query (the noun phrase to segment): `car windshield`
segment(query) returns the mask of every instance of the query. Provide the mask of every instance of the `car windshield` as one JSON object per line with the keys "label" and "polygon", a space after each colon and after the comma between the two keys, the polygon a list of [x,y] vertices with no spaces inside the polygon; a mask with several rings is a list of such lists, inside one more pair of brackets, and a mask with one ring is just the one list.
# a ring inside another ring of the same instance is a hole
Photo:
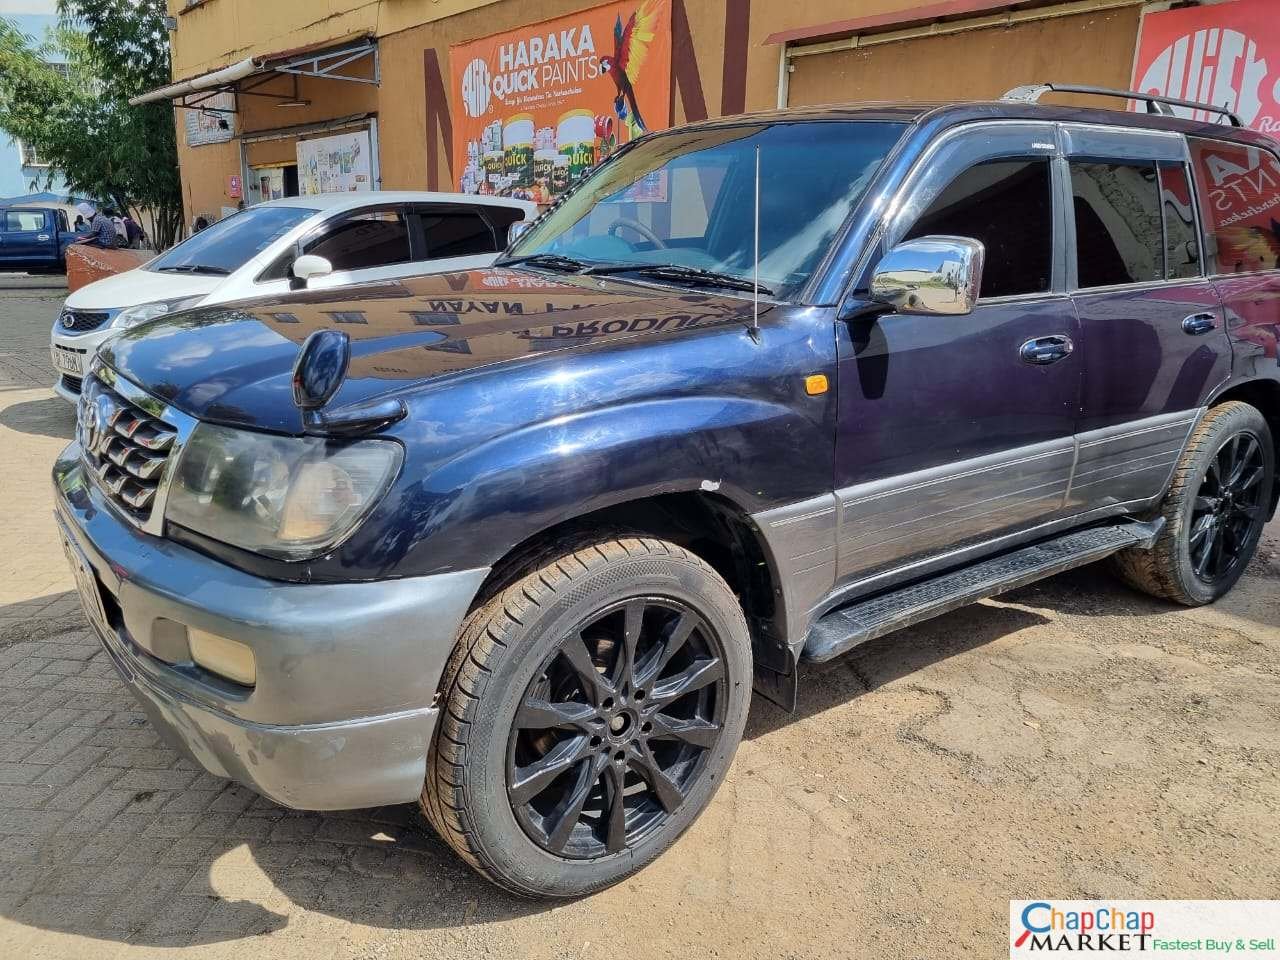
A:
{"label": "car windshield", "polygon": [[234,272],[276,240],[300,223],[319,211],[312,208],[289,206],[260,206],[246,209],[215,223],[172,248],[148,264],[149,271],[225,275]]}
{"label": "car windshield", "polygon": [[760,160],[760,285],[782,300],[796,293],[806,283],[906,125],[884,121],[795,121],[722,126],[650,136],[603,166],[508,251],[504,263],[520,258],[546,269],[625,274],[631,270],[659,282],[688,283],[744,289],[754,275],[753,216],[757,146]]}

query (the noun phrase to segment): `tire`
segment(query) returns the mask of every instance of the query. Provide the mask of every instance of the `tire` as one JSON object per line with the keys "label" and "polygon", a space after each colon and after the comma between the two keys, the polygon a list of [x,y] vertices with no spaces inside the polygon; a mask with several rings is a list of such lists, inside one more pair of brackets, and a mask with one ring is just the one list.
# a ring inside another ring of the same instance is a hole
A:
{"label": "tire", "polygon": [[[1188,606],[1207,605],[1227,593],[1242,576],[1256,550],[1267,518],[1275,476],[1275,446],[1266,419],[1254,406],[1233,400],[1210,409],[1193,433],[1175,469],[1172,484],[1159,510],[1167,525],[1151,550],[1126,550],[1116,556],[1114,567],[1125,582],[1148,594]],[[1242,457],[1251,463],[1239,481],[1243,483],[1256,473],[1256,478],[1239,492],[1221,486],[1220,473],[1229,472]],[[1212,552],[1221,530],[1219,553]],[[1256,456],[1244,456],[1256,448]]]}
{"label": "tire", "polygon": [[526,897],[570,898],[600,891],[632,875],[671,846],[708,804],[728,769],[742,735],[752,690],[752,657],[748,630],[739,602],[723,579],[698,556],[669,542],[637,536],[579,539],[529,562],[528,572],[468,615],[442,679],[439,718],[429,757],[421,806],[434,829],[474,869],[501,888]]}

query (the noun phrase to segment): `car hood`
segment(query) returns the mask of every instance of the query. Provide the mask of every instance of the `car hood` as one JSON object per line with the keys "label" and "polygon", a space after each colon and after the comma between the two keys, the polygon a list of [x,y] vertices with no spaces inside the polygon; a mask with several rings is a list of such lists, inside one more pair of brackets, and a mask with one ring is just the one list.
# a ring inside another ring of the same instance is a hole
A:
{"label": "car hood", "polygon": [[67,296],[66,307],[82,310],[107,310],[124,308],[154,302],[208,294],[227,278],[218,276],[166,273],[159,273],[143,269],[133,269],[88,284]]}
{"label": "car hood", "polygon": [[337,328],[352,336],[352,358],[347,379],[329,406],[338,409],[402,389],[498,365],[529,363],[559,351],[595,349],[613,341],[684,336],[708,326],[749,321],[752,304],[742,298],[656,287],[597,277],[550,277],[522,270],[494,268],[446,274],[198,308],[136,327],[108,342],[101,350],[103,360],[126,377],[191,416],[220,423],[288,433],[302,432],[301,417],[292,400],[292,369],[304,339],[316,329]]}

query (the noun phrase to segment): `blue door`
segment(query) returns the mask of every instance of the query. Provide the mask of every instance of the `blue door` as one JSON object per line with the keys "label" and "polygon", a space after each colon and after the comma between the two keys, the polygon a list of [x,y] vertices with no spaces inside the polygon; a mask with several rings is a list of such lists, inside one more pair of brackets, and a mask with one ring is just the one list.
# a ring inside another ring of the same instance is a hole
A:
{"label": "blue door", "polygon": [[[1082,382],[1076,311],[1066,292],[1055,241],[1060,219],[1055,216],[1055,129],[1049,124],[1008,123],[957,133],[920,167],[899,206],[905,213],[887,229],[888,244],[935,235],[980,239],[987,250],[981,297],[972,315],[951,317],[884,314],[838,327],[840,419],[836,476],[839,511],[838,580],[865,583],[882,573],[969,543],[992,540],[1059,517],[1070,481],[1074,459],[1074,433]],[[1044,343],[1046,349],[1034,354],[1027,345]]]}

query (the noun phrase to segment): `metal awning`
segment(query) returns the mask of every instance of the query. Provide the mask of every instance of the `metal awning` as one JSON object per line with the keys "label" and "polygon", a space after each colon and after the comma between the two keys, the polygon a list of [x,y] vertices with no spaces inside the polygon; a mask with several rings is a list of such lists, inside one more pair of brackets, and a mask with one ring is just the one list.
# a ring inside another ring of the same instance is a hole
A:
{"label": "metal awning", "polygon": [[[331,44],[315,48],[298,48],[248,58],[223,68],[178,81],[129,99],[130,106],[166,100],[174,101],[175,106],[199,109],[211,112],[233,113],[237,111],[206,107],[204,103],[218,94],[231,93],[289,100],[287,95],[262,93],[254,89],[279,75],[298,77],[311,77],[377,85],[380,81],[376,40],[369,36],[359,36],[335,45]],[[372,60],[372,77],[356,75],[345,68],[365,58]],[[254,82],[245,85],[241,82],[252,78]]]}

